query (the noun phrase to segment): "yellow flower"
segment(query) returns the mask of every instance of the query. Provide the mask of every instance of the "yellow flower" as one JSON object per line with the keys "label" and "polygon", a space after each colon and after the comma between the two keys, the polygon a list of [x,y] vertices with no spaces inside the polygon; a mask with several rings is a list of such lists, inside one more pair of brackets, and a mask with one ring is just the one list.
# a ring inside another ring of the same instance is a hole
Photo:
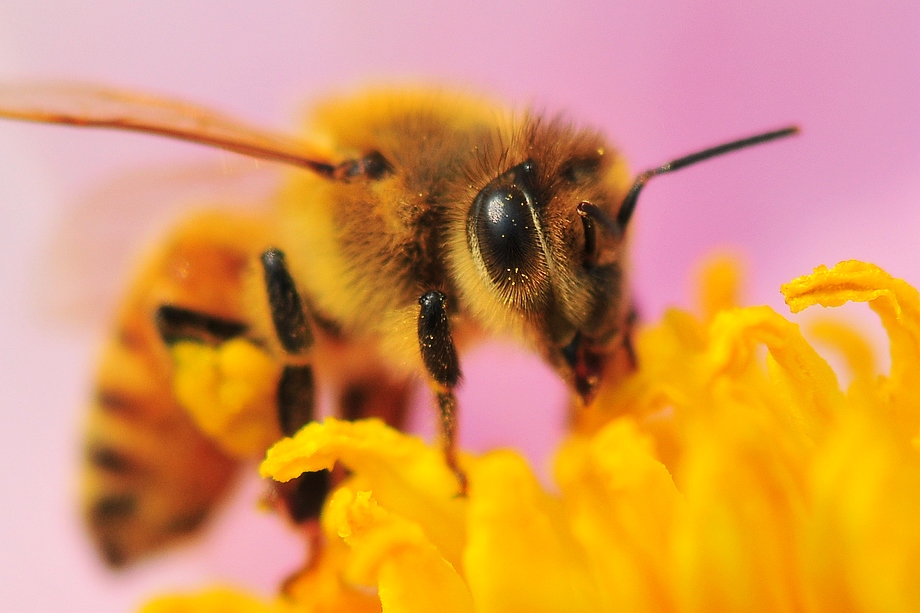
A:
{"label": "yellow flower", "polygon": [[791,322],[767,307],[735,308],[736,278],[729,268],[712,268],[704,284],[702,318],[674,310],[636,336],[639,371],[600,392],[597,402],[579,415],[555,456],[555,489],[545,490],[517,451],[504,450],[460,458],[469,480],[468,497],[457,497],[457,483],[437,448],[376,421],[314,423],[272,447],[260,470],[279,481],[342,463],[351,475],[329,500],[321,521],[328,544],[318,561],[276,603],[262,603],[221,590],[187,598],[171,597],[152,603],[145,613],[383,610],[387,612],[696,611],[918,611],[920,605],[920,299],[915,289],[868,264],[847,261],[831,269],[823,267],[782,287],[792,311],[861,300],[879,314],[891,340],[891,373],[877,376],[867,343],[839,322],[825,322],[815,328],[817,337],[835,347],[849,370],[849,388],[841,389],[836,374]]}
{"label": "yellow flower", "polygon": [[248,340],[238,338],[227,341],[216,347],[194,341],[179,341],[171,349],[176,366],[173,384],[175,394],[201,431],[206,434],[230,456],[248,459],[260,454],[281,435],[276,422],[275,393],[276,365],[266,351]]}
{"label": "yellow flower", "polygon": [[264,603],[255,598],[229,588],[217,588],[192,596],[165,596],[150,602],[141,609],[141,613],[280,613],[284,610],[281,605],[275,606]]}

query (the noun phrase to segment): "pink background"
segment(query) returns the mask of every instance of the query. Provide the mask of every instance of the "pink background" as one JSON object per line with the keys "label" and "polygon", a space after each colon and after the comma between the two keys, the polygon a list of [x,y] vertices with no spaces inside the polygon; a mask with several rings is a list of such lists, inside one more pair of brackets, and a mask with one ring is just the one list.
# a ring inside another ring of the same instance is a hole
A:
{"label": "pink background", "polygon": [[[154,7],[111,0],[51,1],[0,4],[0,79],[45,78],[94,81],[187,97],[277,129],[290,129],[303,103],[332,89],[350,88],[366,82],[433,82],[484,91],[519,105],[533,103],[605,129],[640,170],[701,147],[794,121],[804,128],[799,138],[708,163],[653,183],[640,201],[635,249],[636,294],[646,316],[655,318],[666,304],[688,304],[688,277],[699,258],[716,246],[730,245],[746,256],[751,272],[750,300],[783,309],[777,286],[817,265],[849,258],[868,259],[920,285],[920,4],[824,1],[744,2],[480,2],[157,2]],[[95,222],[126,244],[137,244],[139,219],[162,227],[165,214],[148,208],[120,217],[91,219],[80,236],[67,235],[66,223],[83,195],[120,171],[180,162],[227,161],[228,155],[150,138],[0,123],[0,330],[3,338],[0,431],[0,611],[128,611],[147,595],[168,588],[201,586],[212,581],[237,582],[268,594],[298,558],[297,546],[273,519],[251,511],[260,486],[250,478],[210,531],[196,543],[115,577],[107,575],[92,555],[73,512],[73,478],[79,447],[80,412],[109,303],[106,297],[92,315],[69,324],[50,312],[68,300],[50,253],[63,242],[113,256],[93,273],[102,288],[117,285],[127,269],[125,248],[95,238]],[[541,470],[563,414],[564,390],[532,357],[500,345],[467,357],[461,437],[474,450],[509,444],[522,445]]]}

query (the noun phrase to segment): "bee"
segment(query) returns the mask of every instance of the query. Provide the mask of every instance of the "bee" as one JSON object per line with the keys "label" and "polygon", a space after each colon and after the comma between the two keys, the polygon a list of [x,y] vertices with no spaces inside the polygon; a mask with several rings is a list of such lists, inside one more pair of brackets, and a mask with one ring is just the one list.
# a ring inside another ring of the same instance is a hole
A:
{"label": "bee", "polygon": [[[101,361],[87,436],[84,509],[92,533],[109,563],[122,565],[194,530],[203,521],[245,457],[260,456],[274,439],[293,433],[313,419],[317,379],[333,388],[339,413],[347,419],[376,415],[400,427],[414,380],[425,379],[437,398],[445,460],[457,475],[461,494],[466,485],[456,452],[456,388],[461,378],[459,355],[476,340],[492,336],[511,337],[542,356],[571,388],[576,405],[590,403],[600,382],[628,371],[635,363],[630,341],[635,316],[629,293],[628,242],[637,196],[650,178],[711,157],[796,133],[792,126],[704,150],[632,177],[621,154],[598,132],[534,112],[519,114],[471,96],[435,91],[381,91],[330,100],[318,106],[302,141],[271,133],[192,104],[87,86],[17,85],[0,88],[0,117],[144,132],[191,141],[283,164],[293,169],[270,214],[262,218],[214,212],[181,224],[137,277],[117,319],[115,333]],[[194,365],[202,350],[214,362],[245,354],[242,399],[214,403],[195,391],[212,372]],[[330,474],[313,472],[284,487],[279,497],[296,522],[315,520],[331,483]]]}

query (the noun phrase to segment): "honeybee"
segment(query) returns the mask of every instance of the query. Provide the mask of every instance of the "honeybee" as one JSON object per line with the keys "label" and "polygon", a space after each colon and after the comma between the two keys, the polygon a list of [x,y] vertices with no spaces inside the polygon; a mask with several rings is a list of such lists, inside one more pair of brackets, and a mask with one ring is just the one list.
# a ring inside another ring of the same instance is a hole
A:
{"label": "honeybee", "polygon": [[[458,475],[458,492],[466,486],[455,452],[456,388],[462,376],[458,354],[484,336],[510,336],[541,355],[571,387],[576,404],[589,404],[601,380],[627,372],[634,363],[630,342],[634,314],[628,290],[628,247],[631,221],[640,190],[651,177],[727,152],[795,133],[793,126],[697,152],[632,178],[622,156],[600,133],[534,112],[519,114],[465,95],[431,91],[381,91],[330,100],[318,106],[302,142],[258,129],[198,106],[96,87],[19,85],[0,88],[0,116],[34,121],[147,132],[200,143],[294,167],[269,216],[211,213],[181,224],[138,276],[119,314],[115,334],[102,358],[87,436],[84,508],[92,532],[107,560],[115,566],[128,562],[199,526],[244,458],[260,456],[274,439],[292,434],[314,417],[316,379],[333,388],[342,417],[380,416],[399,428],[414,379],[425,378],[437,397],[445,459]],[[330,474],[312,473],[285,487],[280,496],[291,518],[301,523],[316,518],[330,483]]]}

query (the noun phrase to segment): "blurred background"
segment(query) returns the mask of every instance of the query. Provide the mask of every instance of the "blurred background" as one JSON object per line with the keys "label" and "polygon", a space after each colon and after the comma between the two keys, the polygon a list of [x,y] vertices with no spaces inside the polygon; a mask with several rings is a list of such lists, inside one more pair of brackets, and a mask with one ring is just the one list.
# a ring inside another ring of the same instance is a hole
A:
{"label": "blurred background", "polygon": [[[0,80],[41,79],[96,82],[187,98],[278,130],[294,130],[309,101],[332,91],[349,91],[369,83],[430,83],[480,92],[517,106],[532,105],[604,130],[639,171],[706,146],[793,122],[803,127],[800,137],[713,161],[652,182],[639,203],[634,248],[635,293],[645,319],[655,319],[667,305],[688,305],[694,265],[715,248],[727,246],[744,257],[749,273],[748,302],[768,304],[786,314],[778,286],[820,264],[855,258],[873,261],[893,274],[920,285],[920,3],[756,1],[745,2],[430,2],[156,2],[11,0],[0,4]],[[143,169],[215,168],[247,171],[256,167],[229,154],[148,137],[2,122],[0,126],[0,412],[0,609],[7,611],[91,610],[100,613],[130,611],[152,593],[218,583],[235,583],[268,595],[301,557],[299,545],[274,518],[253,510],[262,486],[250,476],[201,540],[115,576],[104,571],[81,532],[73,500],[82,417],[95,355],[116,295],[138,250],[182,210],[183,198],[149,196],[163,185]],[[543,472],[564,416],[565,390],[534,358],[505,345],[491,345],[466,356],[460,442],[477,451],[505,444],[519,446]],[[211,174],[204,196],[233,192]],[[418,428],[430,432],[430,413],[422,406]],[[121,176],[123,189],[106,189]]]}

